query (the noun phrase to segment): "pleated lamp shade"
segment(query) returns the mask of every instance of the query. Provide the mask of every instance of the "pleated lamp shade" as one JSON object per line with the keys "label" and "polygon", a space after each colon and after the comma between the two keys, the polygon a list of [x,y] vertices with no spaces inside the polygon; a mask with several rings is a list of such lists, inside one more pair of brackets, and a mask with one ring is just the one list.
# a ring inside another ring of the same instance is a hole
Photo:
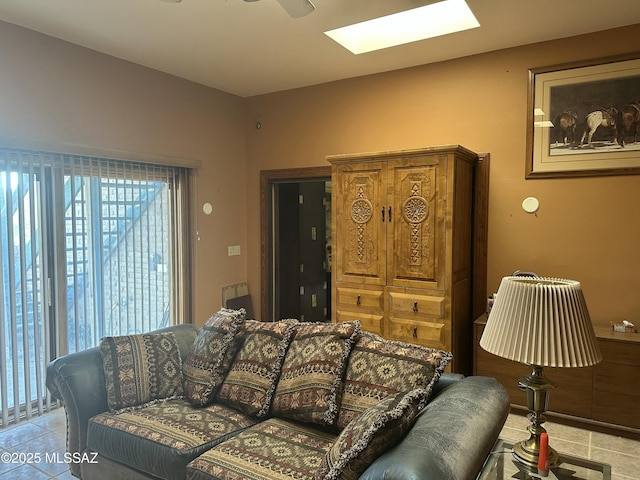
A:
{"label": "pleated lamp shade", "polygon": [[525,364],[544,367],[585,367],[601,362],[602,358],[579,281],[563,279],[528,277],[503,277],[479,345],[487,351],[501,357]]}

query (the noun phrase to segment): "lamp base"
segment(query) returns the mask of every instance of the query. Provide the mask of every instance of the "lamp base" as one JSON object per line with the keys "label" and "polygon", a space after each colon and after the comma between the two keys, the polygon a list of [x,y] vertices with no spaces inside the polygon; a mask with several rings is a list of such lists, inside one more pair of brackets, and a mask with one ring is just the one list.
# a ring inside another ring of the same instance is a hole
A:
{"label": "lamp base", "polygon": [[[533,436],[526,440],[516,443],[513,447],[513,457],[519,462],[535,472],[538,468],[538,463],[540,450],[539,437]],[[556,450],[549,446],[548,449],[548,468],[555,468],[559,463],[559,455]]]}
{"label": "lamp base", "polygon": [[[528,468],[537,471],[540,452],[540,442],[541,434],[546,432],[542,425],[545,421],[544,413],[548,407],[549,395],[556,385],[544,375],[542,366],[533,366],[532,373],[519,379],[519,387],[526,392],[526,400],[527,407],[530,411],[528,418],[531,423],[527,428],[530,435],[529,439],[520,442],[514,445],[513,450],[513,455],[516,460]],[[557,466],[559,462],[559,456],[556,450],[548,446],[548,467],[553,468]]]}

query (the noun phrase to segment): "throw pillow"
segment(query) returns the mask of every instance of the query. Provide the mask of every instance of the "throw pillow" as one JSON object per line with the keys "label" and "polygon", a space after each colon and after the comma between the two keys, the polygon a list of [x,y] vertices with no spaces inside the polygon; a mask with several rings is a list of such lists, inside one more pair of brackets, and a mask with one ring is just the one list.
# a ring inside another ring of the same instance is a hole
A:
{"label": "throw pillow", "polygon": [[342,388],[342,380],[347,360],[355,339],[360,332],[360,322],[356,321],[341,323],[301,323],[296,326],[296,332],[283,363],[281,376],[276,389],[272,410],[273,415],[321,425],[333,425],[338,411],[338,396]]}
{"label": "throw pillow", "polygon": [[345,377],[345,384],[337,424],[338,428],[343,428],[370,407],[387,396],[420,388],[431,390],[452,358],[451,353],[408,343],[386,340],[372,333],[363,332],[354,346],[348,362]]}
{"label": "throw pillow", "polygon": [[156,400],[173,398],[183,395],[182,378],[182,365],[179,348],[174,334],[170,332],[157,334],[141,334],[125,336],[105,337],[101,340],[99,347],[102,356],[106,385],[108,407],[111,411],[140,406]]}
{"label": "throw pillow", "polygon": [[248,414],[260,418],[268,414],[276,384],[280,374],[282,363],[294,333],[296,320],[285,320],[278,322],[270,323],[251,320],[245,320],[243,328],[244,342],[240,348],[221,387],[217,397],[220,402]]}
{"label": "throw pillow", "polygon": [[244,319],[245,313],[244,309],[236,310],[222,308],[209,319],[200,330],[183,365],[184,388],[185,396],[193,406],[203,406],[212,401],[224,378],[229,368],[238,346],[241,337],[236,335]]}
{"label": "throw pillow", "polygon": [[340,434],[331,448],[327,453],[315,474],[315,480],[356,480],[376,458],[400,441],[413,426],[419,413],[426,403],[428,398],[428,392],[423,389],[415,389],[408,393],[403,392],[387,397],[369,408],[357,419],[350,423]]}

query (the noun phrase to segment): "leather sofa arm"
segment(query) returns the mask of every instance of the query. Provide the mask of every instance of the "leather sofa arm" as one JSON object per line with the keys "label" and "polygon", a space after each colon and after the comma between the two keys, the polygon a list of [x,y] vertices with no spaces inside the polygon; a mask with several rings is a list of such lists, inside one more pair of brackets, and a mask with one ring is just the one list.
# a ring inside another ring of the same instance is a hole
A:
{"label": "leather sofa arm", "polygon": [[452,383],[431,400],[419,416],[416,423],[401,442],[375,460],[361,476],[359,480],[419,480],[428,478],[430,480],[472,480],[476,478],[487,456],[499,435],[510,409],[509,398],[503,386],[495,378],[471,376]]}
{"label": "leather sofa arm", "polygon": [[444,372],[436,383],[434,384],[432,392],[432,399],[436,396],[447,387],[452,384],[466,377],[463,374],[455,373]]}
{"label": "leather sofa arm", "polygon": [[[71,453],[82,452],[86,448],[87,426],[90,418],[108,409],[102,359],[98,347],[63,356],[48,363],[46,375],[46,385],[54,398],[61,400],[66,412],[67,451]],[[76,476],[80,476],[79,463],[70,463],[71,472]]]}
{"label": "leather sofa arm", "polygon": [[[62,402],[66,410],[67,451],[71,453],[82,452],[86,449],[87,431],[89,419],[98,414],[108,410],[105,381],[102,358],[98,346],[82,351],[60,357],[50,362],[47,367],[46,378],[46,385],[52,396]],[[197,334],[197,329],[194,325],[184,324],[164,328],[150,333],[157,333],[170,331],[174,332],[183,360],[188,355],[189,349]],[[71,471],[76,476],[80,476],[79,463],[70,463]]]}

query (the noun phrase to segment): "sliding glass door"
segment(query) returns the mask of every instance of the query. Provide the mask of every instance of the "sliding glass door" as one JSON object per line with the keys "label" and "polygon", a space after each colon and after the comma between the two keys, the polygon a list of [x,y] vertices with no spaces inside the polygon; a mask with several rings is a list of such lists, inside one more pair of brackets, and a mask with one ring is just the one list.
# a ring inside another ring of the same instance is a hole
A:
{"label": "sliding glass door", "polygon": [[42,408],[43,364],[48,357],[49,347],[48,340],[48,301],[46,293],[46,266],[43,261],[42,248],[43,237],[41,181],[43,171],[32,164],[20,169],[16,165],[0,170],[0,245],[2,268],[0,273],[3,289],[0,299],[0,359],[1,373],[0,382],[2,409],[2,425],[6,425],[9,416],[20,416],[21,406],[30,411],[32,400],[39,401]]}
{"label": "sliding glass door", "polygon": [[45,365],[54,357],[98,345],[103,336],[145,332],[182,321],[176,298],[184,273],[181,260],[182,230],[184,209],[179,207],[183,198],[186,172],[179,168],[100,159],[0,149],[0,253],[3,290],[0,296],[0,402],[3,426],[47,409],[50,401],[44,385]]}
{"label": "sliding glass door", "polygon": [[64,176],[64,220],[65,296],[59,299],[60,308],[67,313],[66,324],[61,326],[60,331],[66,328],[67,348],[70,352],[96,345],[102,336],[142,333],[169,325],[171,318],[171,268],[173,208],[171,196],[174,179],[166,169],[142,165],[137,166],[109,163],[97,169],[83,166]]}

